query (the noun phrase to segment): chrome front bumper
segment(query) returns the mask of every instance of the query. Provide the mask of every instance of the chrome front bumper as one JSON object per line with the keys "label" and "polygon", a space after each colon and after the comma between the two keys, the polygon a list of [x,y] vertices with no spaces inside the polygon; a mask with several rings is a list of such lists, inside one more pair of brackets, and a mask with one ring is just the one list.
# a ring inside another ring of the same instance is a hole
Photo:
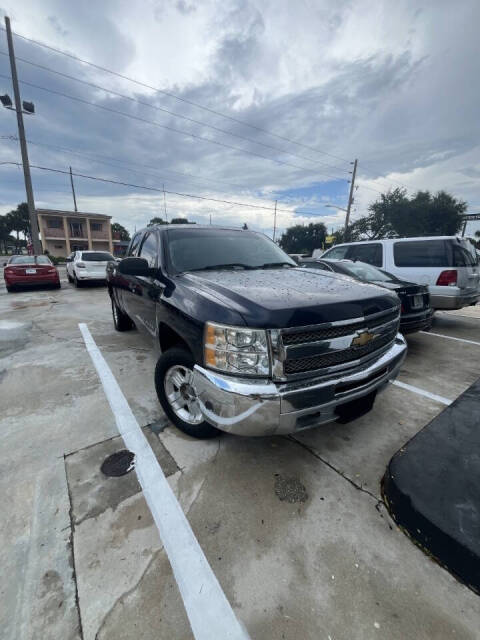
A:
{"label": "chrome front bumper", "polygon": [[334,412],[339,406],[380,390],[396,377],[405,357],[407,348],[403,336],[398,334],[393,344],[380,358],[359,371],[320,378],[303,379],[294,383],[275,383],[269,380],[243,379],[217,373],[195,365],[193,383],[205,420],[222,431],[248,436],[262,436],[288,434],[336,420],[339,416]]}

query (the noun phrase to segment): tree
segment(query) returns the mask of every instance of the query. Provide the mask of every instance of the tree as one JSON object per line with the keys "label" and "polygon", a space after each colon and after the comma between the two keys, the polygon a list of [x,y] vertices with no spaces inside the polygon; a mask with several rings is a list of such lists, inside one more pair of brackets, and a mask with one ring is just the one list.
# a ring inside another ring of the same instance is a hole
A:
{"label": "tree", "polygon": [[130,235],[128,230],[120,224],[118,223],[113,223],[111,226],[112,234],[118,234],[118,236],[119,240],[124,241],[130,241]]}
{"label": "tree", "polygon": [[169,223],[160,217],[153,217],[147,225],[147,226],[160,225],[165,225]]}
{"label": "tree", "polygon": [[279,242],[281,248],[288,253],[307,253],[311,254],[313,250],[322,247],[327,233],[326,225],[322,223],[311,223],[307,226],[297,225],[288,228],[282,235]]}
{"label": "tree", "polygon": [[20,247],[20,241],[19,234],[23,233],[25,237],[30,236],[30,223],[27,203],[22,203],[17,206],[17,209],[13,210],[6,214],[10,228],[10,229],[16,232],[16,248]]}
{"label": "tree", "polygon": [[187,220],[189,219],[183,218],[175,218],[171,220],[171,224],[195,224],[195,222],[191,222]]}
{"label": "tree", "polygon": [[11,240],[10,232],[12,229],[10,225],[10,220],[7,215],[2,215],[0,218],[0,252],[1,248],[3,242],[3,250],[6,255],[7,252],[7,243]]}
{"label": "tree", "polygon": [[398,188],[381,195],[379,199],[368,207],[369,214],[355,221],[349,228],[347,235],[343,232],[336,232],[337,242],[344,241],[357,241],[363,239],[373,240],[382,238],[426,236],[451,235],[458,233],[462,225],[462,219],[467,207],[466,203],[453,197],[445,191],[441,191],[434,195],[427,191],[419,191],[409,199],[405,189]]}

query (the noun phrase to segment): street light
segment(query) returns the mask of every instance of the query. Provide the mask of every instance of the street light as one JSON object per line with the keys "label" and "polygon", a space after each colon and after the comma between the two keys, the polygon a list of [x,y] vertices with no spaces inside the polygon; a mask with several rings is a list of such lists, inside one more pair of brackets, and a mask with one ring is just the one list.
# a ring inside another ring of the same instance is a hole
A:
{"label": "street light", "polygon": [[335,208],[342,211],[346,213],[348,210],[342,207],[332,204],[325,204],[325,207],[331,208]]}
{"label": "street light", "polygon": [[[33,103],[28,101],[22,101],[22,110],[21,110],[23,114],[31,115],[35,115],[35,108]],[[3,94],[5,95],[0,96],[0,101],[3,106],[8,109],[16,111],[16,109],[13,105],[12,100],[8,94]]]}

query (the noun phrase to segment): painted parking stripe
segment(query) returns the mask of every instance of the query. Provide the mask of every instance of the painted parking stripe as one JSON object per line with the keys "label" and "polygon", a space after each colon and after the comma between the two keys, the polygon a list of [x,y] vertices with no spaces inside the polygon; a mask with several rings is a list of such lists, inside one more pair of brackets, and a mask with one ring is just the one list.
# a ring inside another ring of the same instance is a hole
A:
{"label": "painted parking stripe", "polygon": [[420,331],[422,334],[435,336],[443,338],[461,342],[475,345],[480,346],[480,342],[466,339],[463,339],[433,332]]}
{"label": "painted parking stripe", "polygon": [[135,470],[146,501],[159,531],[160,537],[168,557],[196,640],[210,640],[214,639],[231,640],[249,640],[249,635],[235,615],[192,530],[157,460],[113,374],[97,346],[86,324],[80,322],[79,327],[113,413],[120,434],[127,448],[135,454]]}
{"label": "painted parking stripe", "polygon": [[412,385],[407,384],[397,380],[393,380],[392,384],[404,389],[423,396],[436,401],[445,405],[450,405],[453,401],[425,390]]}

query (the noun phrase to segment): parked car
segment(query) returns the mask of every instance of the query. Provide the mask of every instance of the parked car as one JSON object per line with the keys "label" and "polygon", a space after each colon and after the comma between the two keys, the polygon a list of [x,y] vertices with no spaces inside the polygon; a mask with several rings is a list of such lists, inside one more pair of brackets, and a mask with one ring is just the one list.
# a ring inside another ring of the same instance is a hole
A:
{"label": "parked car", "polygon": [[384,271],[366,263],[359,261],[343,260],[309,259],[301,262],[299,266],[337,272],[364,282],[369,282],[376,285],[384,287],[396,293],[401,300],[401,310],[400,329],[401,333],[409,333],[415,331],[430,329],[432,324],[433,311],[430,305],[430,298],[427,286],[403,281]]}
{"label": "parked car", "polygon": [[115,329],[122,331],[136,327],[149,336],[161,353],[155,369],[155,385],[159,400],[168,418],[185,433],[198,438],[211,437],[222,431],[251,436],[287,434],[334,420],[347,421],[371,409],[377,392],[397,375],[406,353],[406,342],[398,332],[400,317],[399,298],[391,291],[326,272],[302,269],[265,235],[249,231],[194,225],[165,225],[148,228],[134,234],[126,257],[118,264],[108,263],[107,278]]}
{"label": "parked car", "polygon": [[431,306],[435,309],[459,309],[465,306],[474,305],[480,298],[480,272],[478,260],[470,249],[470,243],[460,237],[452,236],[402,238],[365,241],[337,245],[324,253],[321,258],[338,260],[342,259],[359,260],[383,269],[403,280],[429,286]]}
{"label": "parked car", "polygon": [[69,282],[74,283],[76,287],[80,287],[86,281],[101,281],[105,282],[106,278],[106,267],[109,261],[117,262],[111,253],[103,251],[84,250],[73,252],[66,260],[66,271]]}
{"label": "parked car", "polygon": [[59,289],[61,285],[58,270],[46,255],[15,255],[10,257],[8,261],[4,263],[4,277],[7,291],[10,292],[19,287],[38,285],[49,285]]}

